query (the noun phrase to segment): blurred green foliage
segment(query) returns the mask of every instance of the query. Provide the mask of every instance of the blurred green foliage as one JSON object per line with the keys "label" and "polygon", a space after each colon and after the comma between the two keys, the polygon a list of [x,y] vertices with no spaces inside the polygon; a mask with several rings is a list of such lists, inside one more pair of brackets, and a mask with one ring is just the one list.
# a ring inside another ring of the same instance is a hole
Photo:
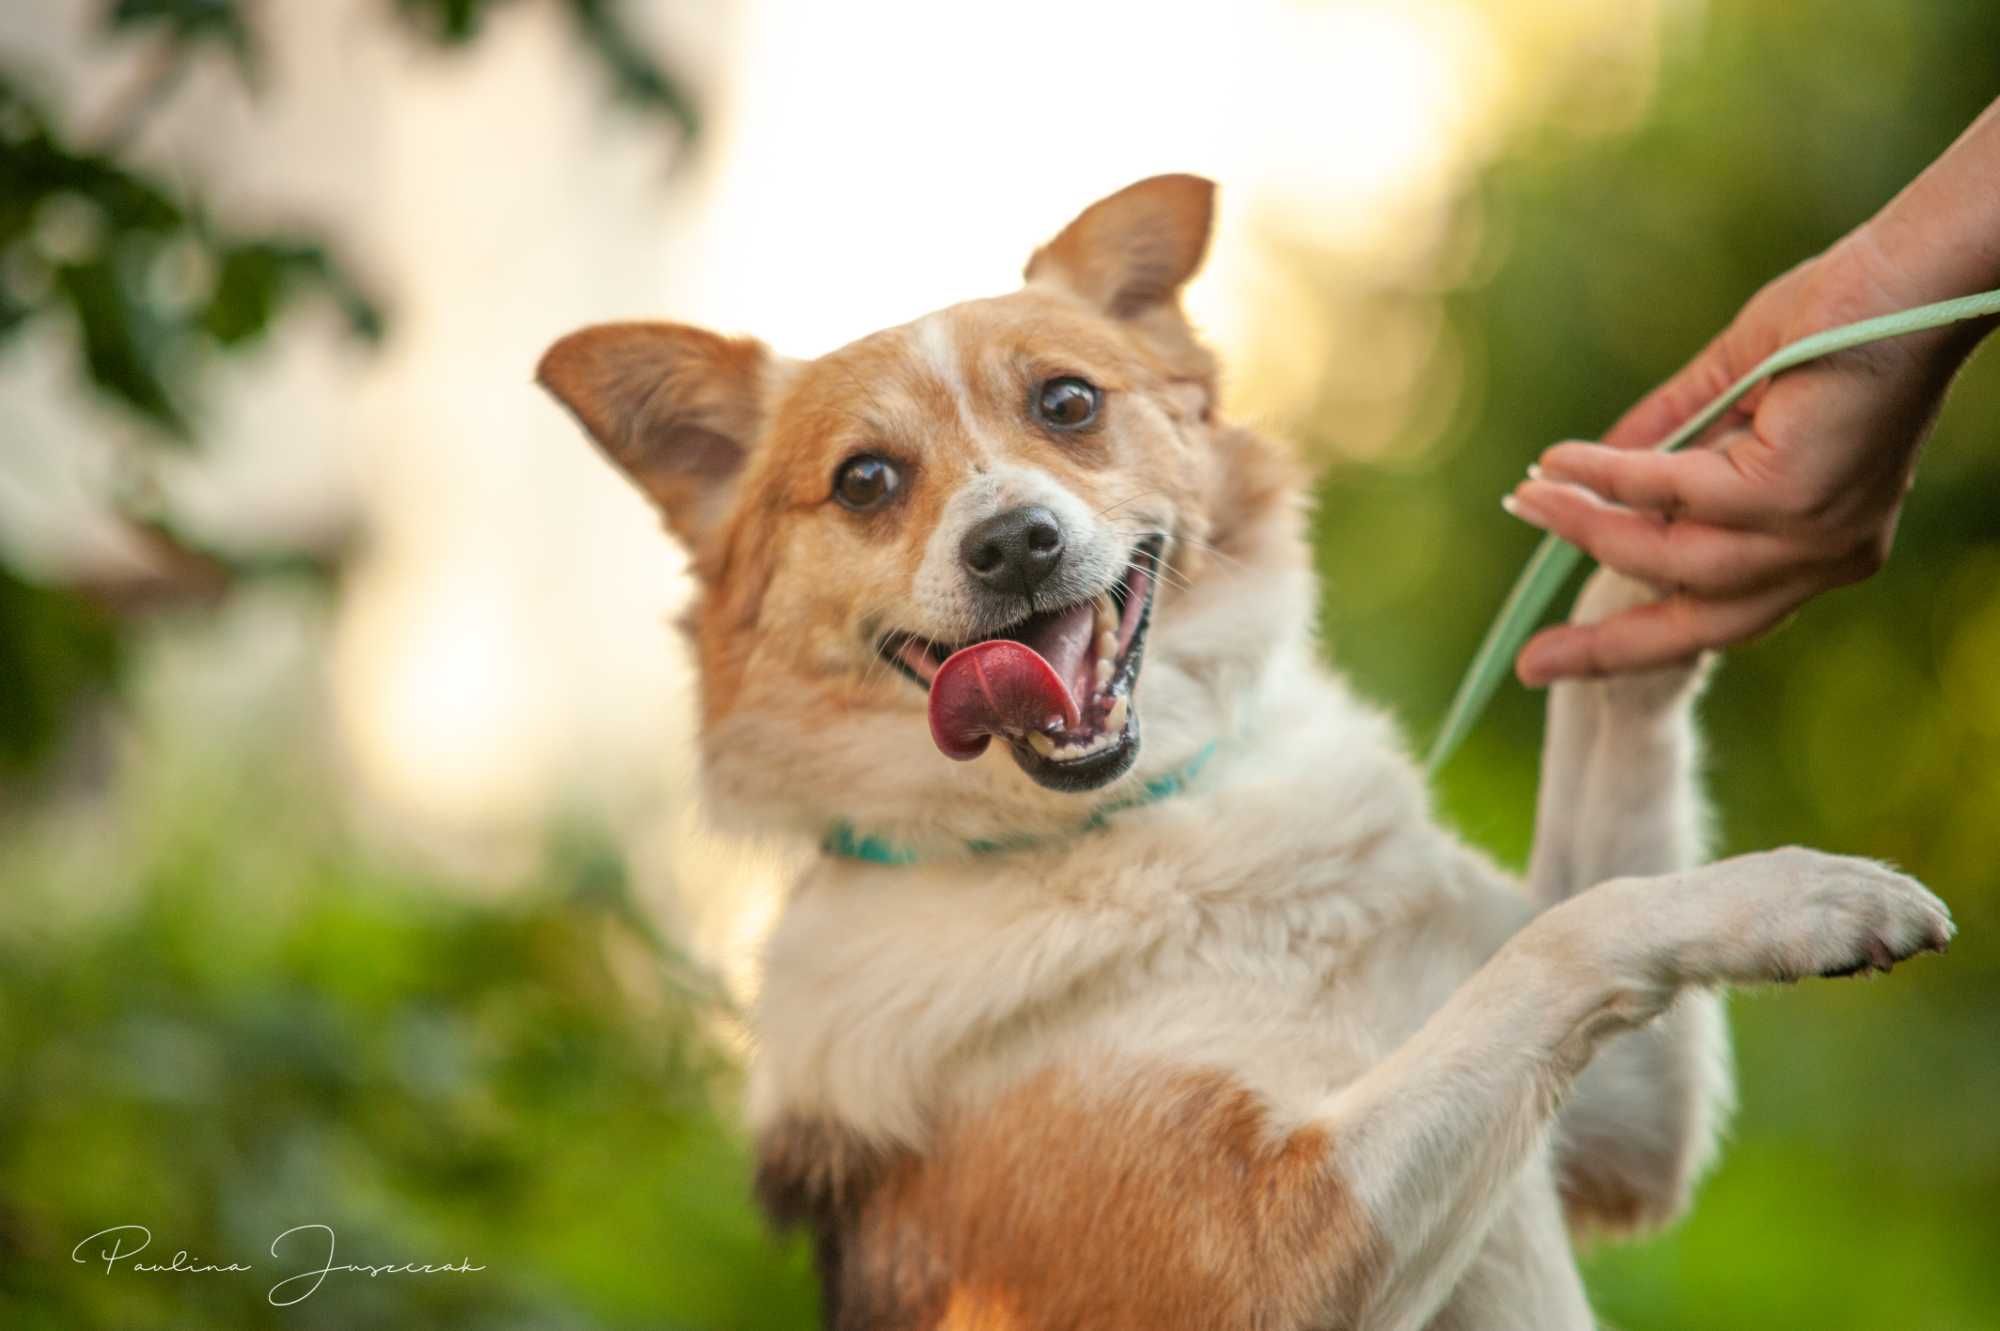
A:
{"label": "blurred green foliage", "polygon": [[[367,862],[318,813],[316,779],[272,746],[178,780],[134,783],[119,811],[144,830],[80,862],[38,834],[9,839],[0,870],[0,1325],[15,1331],[266,1326],[392,1331],[418,1326],[484,1329],[755,1328],[810,1324],[814,1302],[803,1249],[776,1246],[746,1204],[748,1162],[733,1130],[735,1079],[708,1005],[693,1001],[636,920],[615,855],[575,832],[559,839],[537,880],[494,898]],[[332,1226],[343,1262],[471,1262],[484,1272],[395,1278],[334,1274],[319,1292],[280,1313],[264,1301],[279,1279],[311,1267],[310,1245],[268,1251],[276,1236],[301,1223]],[[246,1262],[252,1273],[153,1276],[72,1262],[72,1247],[107,1226],[139,1223],[153,1231],[145,1261]],[[125,907],[78,914],[73,902],[109,897]]]}
{"label": "blurred green foliage", "polygon": [[[642,108],[660,113],[678,125],[690,139],[700,131],[700,108],[680,81],[659,64],[658,58],[638,43],[620,17],[617,0],[559,0],[580,40],[608,74],[616,95]],[[476,38],[489,11],[516,4],[519,0],[394,0],[399,13],[445,44],[464,44]]]}
{"label": "blurred green foliage", "polygon": [[238,235],[216,225],[157,176],[110,154],[79,148],[55,131],[39,108],[0,74],[0,271],[0,345],[42,320],[65,321],[76,339],[89,382],[174,441],[191,437],[186,389],[199,376],[201,357],[241,346],[262,336],[292,297],[315,287],[337,300],[353,333],[372,340],[381,336],[382,318],[372,302],[320,241],[281,234]]}
{"label": "blurred green foliage", "polygon": [[[383,314],[320,236],[282,233],[239,234],[207,216],[200,202],[131,158],[128,142],[144,120],[166,102],[192,62],[213,45],[226,49],[244,78],[254,81],[260,69],[252,13],[238,0],[116,0],[104,14],[106,40],[154,39],[153,58],[126,104],[93,143],[77,144],[56,130],[23,83],[0,65],[0,345],[39,318],[69,322],[91,383],[173,439],[191,437],[186,391],[200,379],[203,355],[234,349],[261,338],[298,295],[317,290],[333,297],[354,334],[373,341],[383,335]],[[698,110],[680,82],[635,42],[607,0],[561,0],[583,41],[622,95],[669,118],[691,137],[698,125]],[[502,0],[395,0],[393,11],[412,29],[447,47],[473,41],[487,12]]]}
{"label": "blurred green foliage", "polygon": [[118,631],[107,615],[80,598],[29,583],[0,566],[0,680],[6,681],[6,700],[0,706],[0,793],[50,759],[58,750],[72,722],[91,697],[110,691],[117,680],[122,660]]}
{"label": "blurred green foliage", "polygon": [[[588,836],[562,839],[535,880],[497,896],[380,865],[320,813],[329,774],[278,753],[241,747],[187,780],[136,779],[158,756],[127,752],[109,789],[17,799],[0,822],[0,1326],[47,1329],[272,1326],[270,1239],[294,1223],[333,1224],[348,1259],[482,1262],[481,1276],[342,1282],[285,1313],[284,1326],[595,1329],[808,1326],[813,1314],[802,1252],[770,1240],[750,1212],[725,1019],[634,908],[617,860]],[[1733,1145],[1689,1221],[1665,1238],[1595,1253],[1588,1274],[1605,1319],[1619,1327],[1991,1327],[2000,1304],[2000,1062],[2000,818],[2000,375],[1990,355],[1970,368],[1939,426],[1887,571],[1815,606],[1766,643],[1731,654],[1706,708],[1722,849],[1796,842],[1896,859],[1951,899],[1965,931],[1950,957],[1875,982],[1813,985],[1737,1003],[1744,1105]],[[1468,379],[1442,438],[1411,441],[1404,465],[1338,467],[1321,483],[1316,531],[1332,654],[1422,740],[1533,538],[1494,502],[1547,442],[1594,433],[1701,345],[1758,285],[1857,223],[1929,160],[1993,96],[2000,7],[1949,0],[1843,7],[1723,0],[1674,28],[1656,106],[1631,133],[1577,135],[1557,117],[1495,166],[1465,206],[1486,261],[1446,306]],[[198,360],[254,340],[303,291],[331,291],[365,334],[368,305],[317,240],[230,234],[117,153],[67,144],[15,92],[0,86],[0,337],[34,319],[68,320],[95,382],[162,427],[199,436]],[[55,755],[78,698],[132,677],[121,655],[155,629],[0,575],[0,782]],[[1440,784],[1443,809],[1474,840],[1519,859],[1530,823],[1540,700],[1509,688]],[[255,70],[254,10],[228,0],[120,0],[106,11],[119,30],[217,46]],[[103,1278],[68,1255],[94,1229],[137,1220],[154,1229],[154,1254],[256,1262],[257,1277]],[[679,87],[635,50],[598,0],[568,6],[621,87],[692,129]],[[392,13],[443,44],[472,41],[495,0],[397,0]],[[63,208],[104,244],[64,266],[11,255],[63,231]],[[195,296],[161,308],[152,271],[168,250],[194,248]],[[54,851],[78,819],[95,828],[91,855]],[[1338,439],[1335,415],[1307,432]]]}
{"label": "blurred green foliage", "polygon": [[114,0],[105,14],[105,29],[113,35],[164,35],[173,46],[168,58],[178,63],[207,43],[217,44],[228,52],[245,78],[255,75],[256,51],[251,24],[243,6],[235,0]]}

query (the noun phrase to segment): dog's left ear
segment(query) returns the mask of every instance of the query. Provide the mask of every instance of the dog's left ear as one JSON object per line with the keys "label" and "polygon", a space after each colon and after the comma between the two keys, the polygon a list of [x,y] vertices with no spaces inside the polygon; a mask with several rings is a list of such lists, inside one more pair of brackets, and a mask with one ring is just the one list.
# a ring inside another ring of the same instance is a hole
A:
{"label": "dog's left ear", "polygon": [[1140,181],[1092,205],[1030,258],[1024,275],[1029,283],[1051,282],[1065,287],[1117,319],[1132,319],[1162,305],[1174,303],[1181,288],[1197,271],[1206,251],[1213,219],[1214,183],[1200,177],[1174,173]]}
{"label": "dog's left ear", "polygon": [[781,365],[762,343],[746,338],[727,338],[698,328],[668,323],[621,323],[589,327],[559,340],[541,357],[536,379],[573,413],[605,455],[652,500],[689,551],[698,574],[712,570],[721,526],[734,500],[738,480],[762,424],[767,390]]}

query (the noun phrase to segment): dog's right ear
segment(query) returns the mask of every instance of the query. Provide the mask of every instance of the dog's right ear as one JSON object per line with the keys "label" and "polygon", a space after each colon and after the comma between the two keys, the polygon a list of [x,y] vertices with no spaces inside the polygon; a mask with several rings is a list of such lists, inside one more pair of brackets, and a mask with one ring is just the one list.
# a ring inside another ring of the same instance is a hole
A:
{"label": "dog's right ear", "polygon": [[776,360],[762,343],[746,338],[726,338],[701,329],[666,323],[622,323],[593,326],[563,337],[542,356],[536,380],[570,410],[600,448],[662,511],[670,527],[689,549],[698,574],[712,567],[715,539],[760,426]]}
{"label": "dog's right ear", "polygon": [[1177,174],[1152,177],[1127,187],[1089,207],[1030,258],[1024,276],[1029,283],[1052,282],[1065,287],[1117,319],[1132,319],[1174,302],[1205,256],[1213,223],[1215,185],[1202,177]]}

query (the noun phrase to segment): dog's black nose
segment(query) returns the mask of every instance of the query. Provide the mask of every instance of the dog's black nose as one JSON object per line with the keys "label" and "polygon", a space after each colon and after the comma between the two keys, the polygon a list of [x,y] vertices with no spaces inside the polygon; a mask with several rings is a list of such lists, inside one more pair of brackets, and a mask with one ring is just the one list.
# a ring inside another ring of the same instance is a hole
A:
{"label": "dog's black nose", "polygon": [[1054,513],[1042,506],[1024,506],[996,515],[975,525],[963,538],[960,549],[963,564],[977,582],[993,591],[1028,596],[1059,566],[1064,550],[1064,533]]}

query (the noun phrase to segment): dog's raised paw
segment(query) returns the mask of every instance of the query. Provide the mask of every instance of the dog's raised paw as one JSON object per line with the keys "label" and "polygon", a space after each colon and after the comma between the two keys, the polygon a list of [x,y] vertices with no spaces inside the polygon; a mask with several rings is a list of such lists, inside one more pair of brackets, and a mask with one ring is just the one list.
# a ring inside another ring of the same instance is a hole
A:
{"label": "dog's raised paw", "polygon": [[1689,896],[1683,899],[1704,922],[1701,938],[1687,954],[1694,974],[1736,983],[1789,982],[1809,976],[1838,977],[1885,971],[1923,951],[1944,952],[1956,929],[1946,904],[1910,877],[1875,861],[1792,848],[1742,856],[1691,873],[1686,880]]}
{"label": "dog's raised paw", "polygon": [[1947,916],[1926,912],[1926,917],[1916,929],[1888,929],[1870,932],[1860,940],[1860,953],[1855,959],[1818,971],[1821,978],[1845,978],[1876,973],[1887,973],[1897,964],[1923,952],[1945,953],[1954,929]]}
{"label": "dog's raised paw", "polygon": [[1793,849],[1772,853],[1771,869],[1798,904],[1792,938],[1784,924],[1777,924],[1779,951],[1789,975],[1809,974],[1835,978],[1885,971],[1921,952],[1945,952],[1956,929],[1946,904],[1913,879],[1879,862]]}

